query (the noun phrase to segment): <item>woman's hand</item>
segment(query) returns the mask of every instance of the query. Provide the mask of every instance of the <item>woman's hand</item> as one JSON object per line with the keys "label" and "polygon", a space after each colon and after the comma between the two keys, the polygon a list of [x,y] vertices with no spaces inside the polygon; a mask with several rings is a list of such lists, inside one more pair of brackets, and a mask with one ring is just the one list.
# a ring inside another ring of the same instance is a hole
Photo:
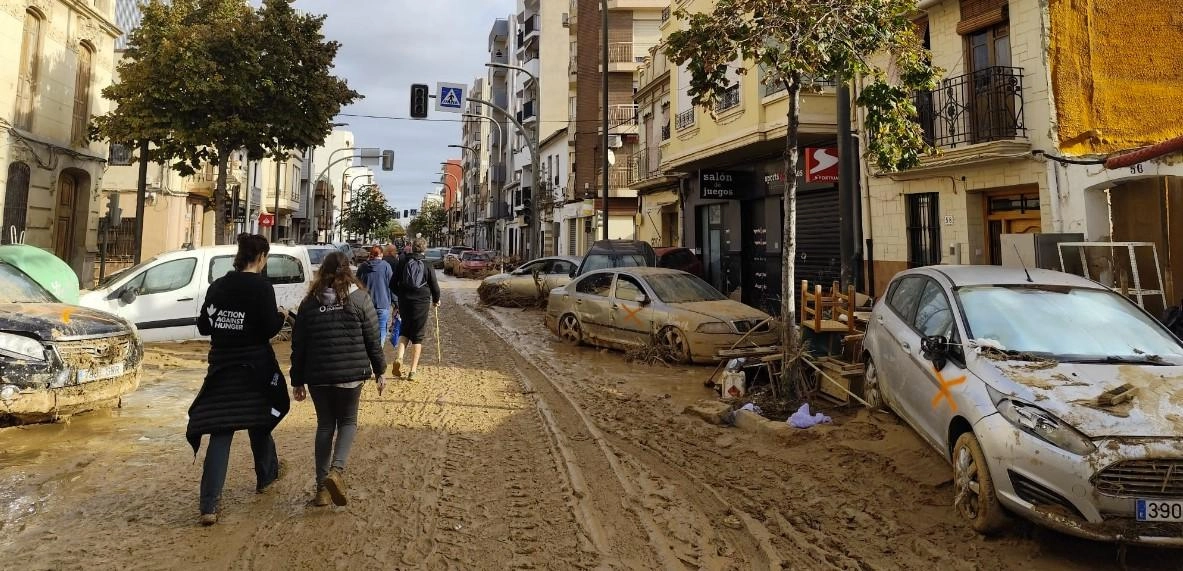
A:
{"label": "woman's hand", "polygon": [[307,395],[306,388],[303,386],[297,386],[293,388],[293,396],[296,401],[301,402],[305,400]]}
{"label": "woman's hand", "polygon": [[382,396],[385,388],[386,384],[385,378],[383,374],[376,375],[377,387],[379,396]]}

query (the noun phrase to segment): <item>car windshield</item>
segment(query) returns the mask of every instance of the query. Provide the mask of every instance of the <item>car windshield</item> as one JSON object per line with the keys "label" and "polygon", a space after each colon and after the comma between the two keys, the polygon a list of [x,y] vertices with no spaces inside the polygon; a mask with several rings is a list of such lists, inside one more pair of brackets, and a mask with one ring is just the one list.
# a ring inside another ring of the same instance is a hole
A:
{"label": "car windshield", "polygon": [[659,300],[671,304],[721,300],[726,299],[718,290],[698,277],[688,274],[661,274],[648,276],[646,280]]}
{"label": "car windshield", "polygon": [[625,267],[644,267],[648,265],[644,256],[639,254],[617,255],[595,254],[586,256],[581,273],[585,274],[594,271],[602,269]]}
{"label": "car windshield", "polygon": [[17,268],[8,264],[0,262],[0,303],[57,303],[58,301],[52,294]]}
{"label": "car windshield", "polygon": [[489,261],[489,257],[487,254],[481,253],[465,252],[462,256],[462,261]]}
{"label": "car windshield", "polygon": [[329,253],[336,251],[336,250],[329,248],[309,248],[308,251],[311,265],[320,265]]}
{"label": "car windshield", "polygon": [[1183,347],[1159,325],[1125,299],[1113,292],[1084,288],[979,286],[959,289],[956,294],[964,311],[970,338],[980,342],[998,343],[1007,352],[1046,354],[1064,361],[1159,361],[1183,364]]}
{"label": "car windshield", "polygon": [[444,252],[437,250],[429,250],[425,253],[425,257],[431,259],[438,259],[444,257]]}

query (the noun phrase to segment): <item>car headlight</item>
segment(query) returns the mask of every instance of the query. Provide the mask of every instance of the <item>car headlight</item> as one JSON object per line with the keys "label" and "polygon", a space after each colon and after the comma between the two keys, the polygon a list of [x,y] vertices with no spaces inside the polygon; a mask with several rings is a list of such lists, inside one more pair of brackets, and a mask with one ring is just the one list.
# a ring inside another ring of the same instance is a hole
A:
{"label": "car headlight", "polygon": [[1059,419],[1052,414],[1034,405],[1002,395],[991,389],[990,392],[1000,415],[1021,430],[1061,449],[1082,456],[1092,453],[1096,450],[1095,444],[1083,434],[1067,423]]}
{"label": "car headlight", "polygon": [[699,325],[696,331],[700,333],[711,334],[729,334],[733,332],[731,326],[725,322],[707,322]]}
{"label": "car headlight", "polygon": [[0,333],[0,351],[21,359],[43,362],[46,358],[45,347],[38,341],[28,337],[7,333]]}

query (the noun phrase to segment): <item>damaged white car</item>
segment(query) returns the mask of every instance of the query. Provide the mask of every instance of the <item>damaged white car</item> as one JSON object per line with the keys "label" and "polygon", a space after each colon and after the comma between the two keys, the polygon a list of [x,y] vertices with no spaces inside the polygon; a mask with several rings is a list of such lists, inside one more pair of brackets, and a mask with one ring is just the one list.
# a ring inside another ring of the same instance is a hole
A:
{"label": "damaged white car", "polygon": [[890,407],[953,464],[956,509],[979,533],[997,532],[1006,526],[1008,512],[1070,534],[1098,540],[1183,547],[1183,344],[1149,314],[1119,294],[1083,278],[1057,272],[982,266],[936,266],[905,271],[894,278],[885,296],[876,303],[866,337],[866,376],[864,393],[873,405]]}

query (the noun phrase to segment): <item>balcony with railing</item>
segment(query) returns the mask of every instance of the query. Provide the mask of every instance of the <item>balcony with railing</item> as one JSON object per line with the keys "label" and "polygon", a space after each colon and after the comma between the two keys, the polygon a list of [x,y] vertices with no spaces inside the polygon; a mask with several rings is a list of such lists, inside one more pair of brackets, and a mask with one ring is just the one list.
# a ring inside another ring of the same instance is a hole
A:
{"label": "balcony with railing", "polygon": [[742,101],[740,84],[736,83],[728,87],[719,99],[715,102],[715,112],[718,113],[726,112],[739,107]]}
{"label": "balcony with railing", "polygon": [[[837,88],[837,82],[831,79],[815,79],[811,81],[806,81],[806,87],[823,91],[823,92],[832,91]],[[762,99],[775,95],[783,93],[787,91],[783,84],[779,83],[768,84],[762,82],[760,86],[760,95]],[[805,93],[804,88],[802,93]]]}
{"label": "balcony with railing", "polygon": [[[633,171],[633,165],[631,160],[626,160],[624,164],[619,164],[610,166],[608,172],[609,186],[609,190],[615,190],[630,189],[630,184],[635,178]],[[596,181],[597,185],[602,180],[603,174],[603,168],[597,169]]]}
{"label": "balcony with railing", "polygon": [[915,100],[919,120],[926,142],[937,148],[953,148],[995,141],[1013,140],[1026,137],[1023,104],[1023,68],[995,66],[943,80],[937,89],[916,93]]}
{"label": "balcony with railing", "polygon": [[626,72],[631,73],[635,72],[644,61],[649,49],[652,45],[638,44],[631,42],[608,43],[608,52],[609,72]]}
{"label": "balcony with railing", "polygon": [[667,116],[667,121],[661,128],[661,139],[663,142],[669,140],[671,136],[671,127]]}
{"label": "balcony with railing", "polygon": [[518,32],[517,42],[518,50],[521,50],[527,47],[540,37],[540,27],[541,19],[539,15],[534,14],[524,19]]}
{"label": "balcony with railing", "polygon": [[522,104],[522,109],[516,113],[518,121],[524,123],[533,121],[537,119],[537,115],[536,106],[534,101],[527,101]]}
{"label": "balcony with railing", "polygon": [[629,182],[630,186],[659,177],[662,173],[660,168],[662,153],[660,147],[655,147],[642,150],[632,155],[630,162],[631,168],[630,178]]}
{"label": "balcony with railing", "polygon": [[675,128],[680,131],[691,127],[695,125],[695,108],[691,108],[675,114]]}
{"label": "balcony with railing", "polygon": [[638,129],[638,106],[634,104],[619,104],[610,106],[608,111],[609,127],[609,133],[636,133]]}

